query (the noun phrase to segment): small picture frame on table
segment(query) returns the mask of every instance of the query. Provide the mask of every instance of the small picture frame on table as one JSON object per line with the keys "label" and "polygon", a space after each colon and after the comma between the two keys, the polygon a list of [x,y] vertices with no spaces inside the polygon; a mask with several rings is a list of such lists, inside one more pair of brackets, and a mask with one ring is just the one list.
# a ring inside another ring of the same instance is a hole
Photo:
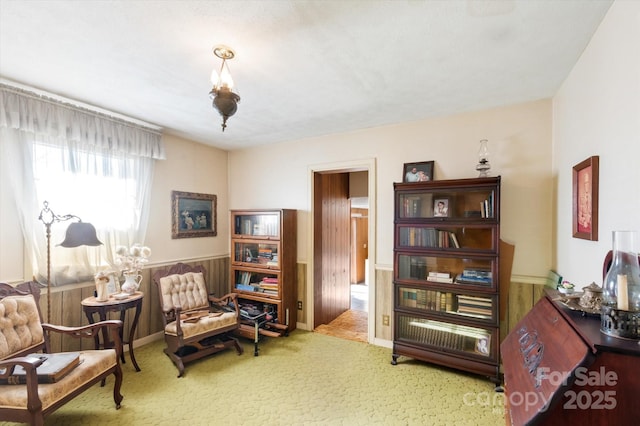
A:
{"label": "small picture frame on table", "polygon": [[405,163],[403,169],[403,182],[418,182],[433,181],[434,161],[424,161],[422,162]]}
{"label": "small picture frame on table", "polygon": [[599,156],[592,156],[581,162],[573,167],[573,237],[594,241],[598,241],[598,208],[599,186]]}
{"label": "small picture frame on table", "polygon": [[118,277],[115,272],[112,271],[107,274],[107,276],[109,280],[107,284],[107,294],[110,295],[117,293],[121,291]]}
{"label": "small picture frame on table", "polygon": [[449,217],[449,199],[441,197],[439,198],[435,198],[433,204],[433,217]]}

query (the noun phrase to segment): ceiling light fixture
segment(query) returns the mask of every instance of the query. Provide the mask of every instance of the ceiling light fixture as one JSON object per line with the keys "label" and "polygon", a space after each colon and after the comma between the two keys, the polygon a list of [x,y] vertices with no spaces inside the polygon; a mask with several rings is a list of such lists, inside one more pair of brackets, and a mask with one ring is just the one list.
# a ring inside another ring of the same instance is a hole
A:
{"label": "ceiling light fixture", "polygon": [[211,80],[213,87],[209,94],[210,98],[213,99],[213,106],[220,114],[223,117],[222,130],[224,132],[228,118],[234,115],[237,110],[237,104],[240,100],[240,96],[232,91],[234,84],[228,67],[227,60],[233,59],[235,55],[234,51],[230,48],[224,45],[214,47],[213,52],[216,56],[222,59],[222,63],[219,74],[214,69],[211,75]]}

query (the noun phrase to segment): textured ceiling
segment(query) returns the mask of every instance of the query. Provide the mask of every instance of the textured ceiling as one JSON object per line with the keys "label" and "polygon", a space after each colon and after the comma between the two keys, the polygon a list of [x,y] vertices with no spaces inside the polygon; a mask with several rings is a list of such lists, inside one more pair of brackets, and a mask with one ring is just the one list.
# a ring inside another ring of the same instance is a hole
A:
{"label": "textured ceiling", "polygon": [[[157,125],[170,133],[224,149],[233,149],[344,132],[551,97],[567,76],[612,3],[608,0],[577,0],[323,1],[141,1],[34,1],[0,0],[0,77]],[[211,48],[222,43],[234,48],[237,57],[228,63],[242,99],[224,134],[221,130],[221,117],[212,109],[209,97],[211,71],[220,65]]]}

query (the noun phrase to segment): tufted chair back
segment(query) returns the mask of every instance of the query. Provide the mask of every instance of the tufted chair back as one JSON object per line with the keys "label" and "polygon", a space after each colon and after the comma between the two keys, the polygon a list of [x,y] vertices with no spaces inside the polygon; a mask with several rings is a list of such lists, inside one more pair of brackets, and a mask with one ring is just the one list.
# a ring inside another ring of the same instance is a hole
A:
{"label": "tufted chair back", "polygon": [[209,309],[208,294],[203,273],[199,272],[195,273],[191,272],[180,274],[173,274],[159,279],[159,289],[162,302],[162,307],[165,312],[176,306],[181,307],[182,311],[188,311],[196,309]]}
{"label": "tufted chair back", "polygon": [[44,345],[44,335],[38,308],[35,299],[30,293],[29,295],[18,295],[5,297],[0,300],[0,360],[6,359],[14,356],[18,354],[33,352]]}

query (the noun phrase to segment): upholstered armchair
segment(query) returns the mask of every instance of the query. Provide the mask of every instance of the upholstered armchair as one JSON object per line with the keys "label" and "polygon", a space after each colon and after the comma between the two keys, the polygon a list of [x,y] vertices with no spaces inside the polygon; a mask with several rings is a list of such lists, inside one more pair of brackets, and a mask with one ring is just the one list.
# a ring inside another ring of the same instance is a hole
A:
{"label": "upholstered armchair", "polygon": [[167,346],[164,351],[178,369],[180,378],[184,373],[184,364],[234,346],[239,356],[244,349],[232,334],[240,325],[240,316],[235,294],[231,293],[219,298],[214,297],[208,294],[204,276],[205,270],[202,266],[190,266],[179,262],[170,268],[156,272],[153,276],[154,281],[157,286],[164,327],[164,335]]}
{"label": "upholstered armchair", "polygon": [[[45,417],[98,382],[105,380],[112,373],[115,377],[113,392],[116,409],[119,409],[123,397],[120,392],[122,381],[122,372],[119,359],[122,352],[122,342],[119,336],[119,329],[123,326],[120,320],[111,320],[80,327],[63,327],[43,323],[38,303],[40,291],[37,283],[29,282],[14,287],[0,282],[0,383],[20,383],[15,378],[14,372],[18,366],[24,369],[25,384],[0,384],[0,421],[26,422],[35,425],[43,425]],[[82,350],[79,356],[80,364],[63,377],[53,383],[39,383],[37,369],[43,361],[26,355],[43,352],[50,354],[50,334],[54,332],[77,338],[94,338],[103,328],[107,327],[115,348],[100,350]]]}

